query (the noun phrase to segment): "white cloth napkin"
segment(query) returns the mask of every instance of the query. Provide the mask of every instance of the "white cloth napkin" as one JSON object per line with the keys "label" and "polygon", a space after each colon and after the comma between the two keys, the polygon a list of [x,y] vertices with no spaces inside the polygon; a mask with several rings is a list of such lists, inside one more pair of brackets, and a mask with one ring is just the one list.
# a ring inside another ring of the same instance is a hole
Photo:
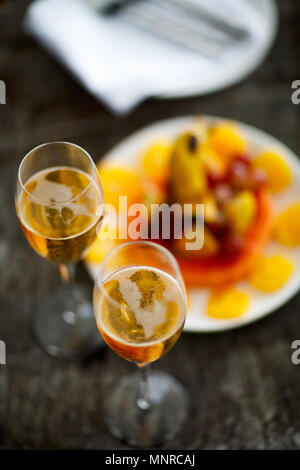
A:
{"label": "white cloth napkin", "polygon": [[[95,97],[103,102],[116,114],[126,114],[146,97],[176,93],[185,86],[196,86],[207,83],[213,83],[223,72],[225,81],[228,73],[242,61],[249,59],[245,53],[245,45],[236,45],[217,60],[211,59],[143,31],[114,16],[105,17],[98,14],[81,0],[35,0],[28,9],[25,19],[25,28],[29,32],[66,66]],[[264,40],[265,31],[263,17],[249,4],[249,0],[215,0],[211,2],[204,0],[196,0],[207,5],[213,3],[214,9],[221,9],[224,13],[224,4],[231,15],[245,19],[245,24],[250,34],[248,42],[253,42],[252,47]]]}

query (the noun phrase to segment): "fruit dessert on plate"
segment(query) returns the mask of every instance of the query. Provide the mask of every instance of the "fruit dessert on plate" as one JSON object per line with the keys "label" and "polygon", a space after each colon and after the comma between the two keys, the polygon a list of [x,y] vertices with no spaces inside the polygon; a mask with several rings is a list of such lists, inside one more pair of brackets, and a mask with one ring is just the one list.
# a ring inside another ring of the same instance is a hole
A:
{"label": "fruit dessert on plate", "polygon": [[208,128],[200,123],[195,128],[182,134],[175,143],[170,163],[169,193],[172,202],[204,204],[204,245],[199,251],[185,250],[186,239],[171,241],[170,247],[176,254],[187,286],[196,286],[215,287],[238,281],[247,275],[251,270],[269,238],[272,218],[272,204],[268,193],[266,174],[254,162],[247,153],[245,141],[228,125],[219,125]]}
{"label": "fruit dessert on plate", "polygon": [[[206,314],[215,319],[234,318],[246,313],[251,302],[249,294],[240,289],[237,283],[244,280],[255,290],[270,294],[282,288],[293,272],[293,264],[287,255],[279,251],[266,255],[266,249],[272,239],[276,239],[281,245],[294,247],[300,245],[300,203],[296,202],[278,215],[274,208],[274,201],[279,193],[284,192],[289,186],[293,177],[292,170],[282,156],[268,148],[256,150],[247,139],[238,125],[226,120],[213,121],[199,117],[186,127],[173,139],[161,138],[152,142],[140,150],[134,164],[123,166],[104,161],[98,168],[104,189],[105,202],[111,204],[119,211],[119,196],[126,195],[128,207],[135,203],[143,203],[150,208],[151,204],[176,203],[190,205],[193,216],[189,233],[185,231],[186,238],[157,241],[170,249],[177,258],[187,287],[196,288],[209,288],[210,292],[206,306]],[[99,263],[108,251],[122,240],[108,233],[97,240],[87,255],[87,262]],[[189,236],[197,230],[195,204],[204,204],[204,242],[200,250],[186,250],[186,243],[192,241]],[[127,222],[131,221],[126,213]]]}

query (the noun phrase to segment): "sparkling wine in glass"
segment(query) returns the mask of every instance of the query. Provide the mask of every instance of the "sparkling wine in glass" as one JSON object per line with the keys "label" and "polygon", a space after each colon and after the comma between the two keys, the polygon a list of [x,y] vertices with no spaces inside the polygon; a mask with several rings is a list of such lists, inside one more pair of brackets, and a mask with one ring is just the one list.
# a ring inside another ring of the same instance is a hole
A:
{"label": "sparkling wine in glass", "polygon": [[98,327],[106,343],[121,357],[136,364],[140,370],[140,374],[134,374],[121,380],[110,396],[106,406],[106,421],[109,428],[114,435],[134,446],[150,446],[157,445],[173,437],[181,427],[187,413],[187,399],[183,387],[173,378],[163,372],[148,373],[148,365],[158,359],[172,348],[181,334],[186,316],[186,302],[185,289],[177,263],[169,251],[157,244],[149,242],[131,242],[123,244],[111,251],[102,262],[94,290],[94,311]]}
{"label": "sparkling wine in glass", "polygon": [[25,156],[20,165],[18,175],[15,200],[17,214],[24,233],[30,245],[41,257],[58,264],[64,285],[41,304],[37,310],[34,322],[34,331],[40,343],[50,354],[70,359],[79,359],[99,345],[95,337],[95,325],[90,304],[82,287],[74,283],[74,267],[95,239],[98,226],[103,216],[103,193],[97,170],[89,154],[77,145],[65,142],[52,142],[36,147]]}

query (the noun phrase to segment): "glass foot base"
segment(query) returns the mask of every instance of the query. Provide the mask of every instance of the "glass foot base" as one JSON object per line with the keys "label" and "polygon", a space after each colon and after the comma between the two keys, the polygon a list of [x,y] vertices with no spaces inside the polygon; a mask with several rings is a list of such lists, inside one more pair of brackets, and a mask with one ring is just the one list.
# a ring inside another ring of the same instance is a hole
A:
{"label": "glass foot base", "polygon": [[42,348],[50,355],[70,360],[79,360],[84,358],[91,354],[101,347],[104,343],[97,328],[92,309],[92,305],[87,299],[86,292],[78,285],[68,286],[60,288],[42,303],[39,307],[34,320],[33,328],[35,336]]}
{"label": "glass foot base", "polygon": [[159,371],[149,373],[148,388],[147,396],[150,403],[150,407],[144,407],[137,404],[140,381],[140,375],[137,373],[124,377],[116,386],[106,403],[105,412],[106,412],[105,421],[111,433],[119,439],[134,447],[153,447],[158,446],[172,439],[181,429],[188,413],[188,400],[186,392],[180,383],[171,376]]}

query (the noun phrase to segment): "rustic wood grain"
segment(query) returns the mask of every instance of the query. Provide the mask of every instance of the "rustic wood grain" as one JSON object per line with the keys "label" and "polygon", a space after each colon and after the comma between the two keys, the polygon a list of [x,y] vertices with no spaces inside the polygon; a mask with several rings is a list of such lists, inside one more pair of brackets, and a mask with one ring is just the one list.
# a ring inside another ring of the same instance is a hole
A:
{"label": "rustic wood grain", "polygon": [[[135,130],[156,120],[191,113],[208,113],[241,120],[267,131],[279,138],[297,152],[300,148],[300,108],[291,104],[291,81],[300,78],[299,38],[300,0],[280,0],[281,27],[275,46],[265,62],[254,74],[242,83],[224,91],[204,97],[168,101],[148,100],[128,117],[120,119],[113,116],[90,96],[50,57],[31,39],[23,34],[21,27],[24,11],[29,2],[25,0],[8,0],[0,3],[0,78],[7,83],[7,104],[0,106],[0,337],[7,345],[7,366],[0,366],[0,449],[118,449],[127,448],[108,434],[102,419],[103,399],[112,382],[133,368],[108,350],[79,365],[50,358],[38,348],[31,335],[30,321],[37,303],[60,282],[55,269],[32,252],[21,233],[14,211],[14,188],[17,168],[21,158],[30,148],[45,141],[63,139],[77,142],[98,159],[113,145]],[[300,448],[300,369],[290,363],[291,342],[300,336],[300,299],[299,295],[272,316],[240,330],[214,335],[184,334],[172,352],[155,366],[176,375],[186,386],[192,400],[192,412],[183,433],[170,445],[175,449],[265,449]],[[78,274],[80,281],[93,288],[82,266]]]}

